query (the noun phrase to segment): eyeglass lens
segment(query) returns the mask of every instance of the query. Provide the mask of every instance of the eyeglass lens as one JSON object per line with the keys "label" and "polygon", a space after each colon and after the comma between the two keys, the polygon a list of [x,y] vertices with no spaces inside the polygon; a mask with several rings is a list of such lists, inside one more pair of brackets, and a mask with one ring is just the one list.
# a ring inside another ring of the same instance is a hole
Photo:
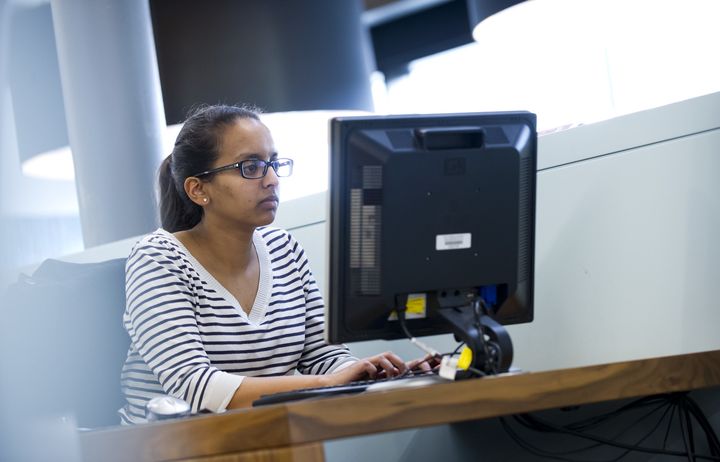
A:
{"label": "eyeglass lens", "polygon": [[266,175],[268,167],[272,167],[278,177],[283,177],[290,176],[292,173],[293,162],[289,159],[280,159],[273,161],[266,161],[258,159],[254,159],[241,162],[242,175],[247,178],[260,178]]}

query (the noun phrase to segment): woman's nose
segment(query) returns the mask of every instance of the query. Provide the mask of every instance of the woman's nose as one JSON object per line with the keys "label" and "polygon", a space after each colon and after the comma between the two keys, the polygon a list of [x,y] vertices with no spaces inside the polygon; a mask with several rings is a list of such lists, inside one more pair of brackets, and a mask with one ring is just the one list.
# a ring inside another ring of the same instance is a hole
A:
{"label": "woman's nose", "polygon": [[268,166],[267,174],[263,177],[263,187],[276,186],[279,184],[279,178],[275,170],[272,166]]}

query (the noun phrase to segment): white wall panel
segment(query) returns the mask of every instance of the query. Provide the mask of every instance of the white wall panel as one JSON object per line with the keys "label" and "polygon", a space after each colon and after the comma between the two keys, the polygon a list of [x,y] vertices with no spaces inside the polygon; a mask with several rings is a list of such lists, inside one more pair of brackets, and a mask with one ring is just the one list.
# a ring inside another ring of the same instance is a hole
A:
{"label": "white wall panel", "polygon": [[538,370],[720,348],[720,316],[712,281],[720,281],[720,248],[713,237],[720,235],[720,183],[713,177],[720,173],[720,133],[718,129],[587,161],[541,171],[538,177],[536,260],[536,320],[531,324],[509,328],[515,344],[517,364],[529,369]]}

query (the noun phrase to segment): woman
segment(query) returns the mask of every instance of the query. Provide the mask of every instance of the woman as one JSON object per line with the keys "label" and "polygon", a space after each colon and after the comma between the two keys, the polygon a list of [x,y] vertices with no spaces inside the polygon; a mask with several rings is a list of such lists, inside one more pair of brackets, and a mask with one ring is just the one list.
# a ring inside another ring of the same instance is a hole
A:
{"label": "woman", "polygon": [[344,346],[326,345],[323,340],[323,302],[301,246],[285,231],[271,227],[278,207],[278,178],[292,174],[292,159],[278,158],[269,130],[251,109],[229,106],[209,106],[195,111],[185,122],[172,151],[160,168],[161,217],[163,227],[139,241],[129,256],[126,268],[126,309],[123,321],[132,341],[121,379],[127,403],[120,411],[123,423],[145,422],[145,405],[150,398],[166,393],[188,401],[193,413],[205,410],[216,412],[248,406],[261,395],[307,387],[328,386],[379,375],[396,376],[419,364],[420,360],[407,365],[391,352],[358,361]]}

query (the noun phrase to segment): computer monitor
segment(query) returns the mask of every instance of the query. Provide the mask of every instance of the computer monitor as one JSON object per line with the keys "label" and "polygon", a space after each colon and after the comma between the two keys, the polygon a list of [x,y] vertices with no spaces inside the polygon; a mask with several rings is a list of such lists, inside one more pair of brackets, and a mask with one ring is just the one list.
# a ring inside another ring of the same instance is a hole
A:
{"label": "computer monitor", "polygon": [[338,117],[330,121],[329,294],[326,312],[326,340],[335,343],[432,335],[453,332],[473,350],[473,364],[489,373],[507,370],[512,360],[512,343],[502,325],[532,322],[533,314],[534,247],[537,133],[535,115],[528,112]]}

